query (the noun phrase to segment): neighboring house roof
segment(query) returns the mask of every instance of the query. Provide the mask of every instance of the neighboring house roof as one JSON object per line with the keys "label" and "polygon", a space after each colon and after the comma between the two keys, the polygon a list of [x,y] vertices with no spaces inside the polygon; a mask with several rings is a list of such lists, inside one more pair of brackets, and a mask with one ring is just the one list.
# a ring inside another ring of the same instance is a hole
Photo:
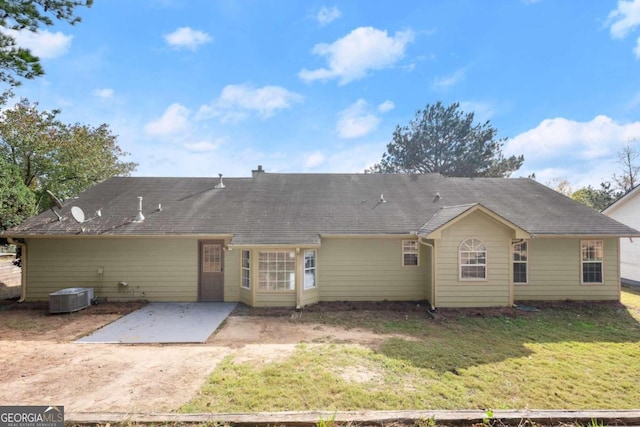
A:
{"label": "neighboring house roof", "polygon": [[[532,235],[640,236],[639,232],[568,198],[553,190],[532,180],[523,178],[447,178],[437,174],[299,174],[257,173],[251,178],[224,178],[224,188],[215,188],[220,181],[216,178],[164,178],[116,177],[99,184],[65,203],[59,213],[63,219],[59,222],[53,212],[47,211],[6,232],[8,236],[19,237],[50,235],[125,235],[139,236],[162,235],[230,235],[234,244],[319,244],[321,235],[401,235],[432,231],[465,212],[471,206],[479,204],[514,226]],[[74,221],[70,212],[72,206],[81,207],[89,218],[100,208],[102,216],[79,224]],[[143,197],[144,222],[134,222],[138,207],[138,197]]]}
{"label": "neighboring house roof", "polygon": [[618,199],[602,211],[603,214],[608,215],[626,204],[640,194],[640,185],[638,185],[623,196]]}

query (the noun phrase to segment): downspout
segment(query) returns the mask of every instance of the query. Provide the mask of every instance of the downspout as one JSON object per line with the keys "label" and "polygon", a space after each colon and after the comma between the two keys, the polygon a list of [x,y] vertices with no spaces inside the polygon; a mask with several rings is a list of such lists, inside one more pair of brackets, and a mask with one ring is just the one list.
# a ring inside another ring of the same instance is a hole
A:
{"label": "downspout", "polygon": [[423,240],[424,237],[418,236],[419,243],[424,245],[430,247],[432,251],[431,254],[431,285],[432,283],[431,290],[431,294],[429,299],[431,307],[431,311],[436,309],[436,267],[436,258],[435,245],[430,243]]}
{"label": "downspout", "polygon": [[296,248],[295,252],[296,254],[296,278],[295,282],[296,292],[296,310],[301,310],[303,307],[303,299],[304,277],[304,252],[299,249],[301,248]]}
{"label": "downspout", "polygon": [[515,241],[512,238],[510,241],[508,254],[507,258],[507,262],[509,273],[509,277],[508,281],[509,285],[509,307],[515,308],[517,306],[515,303],[515,288],[513,258],[513,254]]}
{"label": "downspout", "polygon": [[27,254],[27,246],[26,242],[22,241],[15,240],[9,236],[7,241],[11,244],[19,245],[21,248],[21,295],[17,303],[23,303],[26,299],[26,281],[27,259],[28,259]]}

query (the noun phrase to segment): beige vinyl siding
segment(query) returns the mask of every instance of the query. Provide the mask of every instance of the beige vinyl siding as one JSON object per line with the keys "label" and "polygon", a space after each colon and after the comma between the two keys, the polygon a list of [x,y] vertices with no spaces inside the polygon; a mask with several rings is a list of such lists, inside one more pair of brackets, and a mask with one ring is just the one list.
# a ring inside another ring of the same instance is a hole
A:
{"label": "beige vinyl siding", "polygon": [[241,301],[241,255],[242,251],[238,250],[225,250],[224,255],[224,302],[236,302]]}
{"label": "beige vinyl siding", "polygon": [[248,289],[240,288],[240,293],[239,302],[241,302],[247,305],[252,306],[254,305],[253,296],[252,290]]}
{"label": "beige vinyl siding", "polygon": [[[74,287],[93,287],[96,296],[116,300],[146,299],[153,301],[197,301],[198,291],[198,246],[196,238],[61,238],[51,239],[28,239],[28,265],[26,275],[28,301],[47,300],[49,293],[65,288]],[[122,280],[129,284],[125,288],[119,284]],[[98,272],[99,268],[104,272],[101,276]]]}
{"label": "beige vinyl siding", "polygon": [[603,284],[581,284],[581,261],[580,242],[584,239],[574,238],[537,238],[529,241],[528,246],[529,251],[528,258],[528,284],[514,285],[515,300],[563,300],[567,299],[576,300],[618,300],[620,289],[619,285],[618,256],[618,238],[612,238],[604,239],[592,238],[588,240],[604,240]]}
{"label": "beige vinyl siding", "polygon": [[[512,231],[484,213],[477,211],[464,218],[442,231],[442,238],[436,241],[437,260],[436,277],[436,307],[464,307],[507,306],[511,305],[510,296],[510,263]],[[483,280],[459,280],[459,249],[461,242],[469,238],[480,239],[486,248],[487,256],[487,278]]]}
{"label": "beige vinyl siding", "polygon": [[[425,294],[424,298],[427,300],[433,305],[433,280],[434,276],[433,261],[432,253],[433,255],[433,248],[428,245],[420,244],[420,264],[425,271]],[[430,244],[433,244],[433,241],[429,241]]]}
{"label": "beige vinyl siding", "polygon": [[424,262],[424,246],[420,246],[420,266],[403,267],[402,241],[408,238],[323,238],[321,247],[318,251],[318,289],[320,301],[348,300],[353,301],[406,300],[420,300],[425,299],[426,268]]}
{"label": "beige vinyl siding", "polygon": [[317,286],[316,288],[304,290],[303,295],[302,301],[302,305],[304,306],[316,303],[319,301],[319,292]]}
{"label": "beige vinyl siding", "polygon": [[257,292],[256,296],[255,307],[296,307],[296,291],[275,291],[273,292]]}

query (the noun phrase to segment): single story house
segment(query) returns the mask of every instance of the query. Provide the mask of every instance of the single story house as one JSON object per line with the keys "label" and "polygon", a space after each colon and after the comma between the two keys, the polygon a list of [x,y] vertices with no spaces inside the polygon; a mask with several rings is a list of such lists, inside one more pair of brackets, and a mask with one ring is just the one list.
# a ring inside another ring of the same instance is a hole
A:
{"label": "single story house", "polygon": [[[640,229],[640,186],[636,186],[635,188],[604,210],[603,213],[611,218],[636,229]],[[640,240],[631,238],[622,238],[620,242],[620,271],[622,282],[631,284],[640,285]]]}
{"label": "single story house", "polygon": [[521,178],[452,178],[434,174],[295,174],[267,173],[260,167],[248,178],[184,178],[114,177],[4,233],[23,247],[23,297],[27,300],[46,300],[51,292],[70,287],[93,287],[95,296],[115,300],[145,299],[153,301],[238,301],[253,306],[286,306],[299,308],[321,301],[428,300],[433,307],[469,307],[510,306],[521,300],[618,300],[620,296],[620,237],[640,237],[638,231],[578,203],[533,180]]}

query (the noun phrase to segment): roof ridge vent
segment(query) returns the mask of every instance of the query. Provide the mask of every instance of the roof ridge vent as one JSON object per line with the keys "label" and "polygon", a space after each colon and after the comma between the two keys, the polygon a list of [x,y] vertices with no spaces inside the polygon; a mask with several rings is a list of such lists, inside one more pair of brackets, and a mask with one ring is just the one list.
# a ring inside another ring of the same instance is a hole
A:
{"label": "roof ridge vent", "polygon": [[217,174],[219,175],[220,182],[214,187],[217,189],[224,189],[225,187],[225,186],[222,179],[223,174],[221,173]]}

